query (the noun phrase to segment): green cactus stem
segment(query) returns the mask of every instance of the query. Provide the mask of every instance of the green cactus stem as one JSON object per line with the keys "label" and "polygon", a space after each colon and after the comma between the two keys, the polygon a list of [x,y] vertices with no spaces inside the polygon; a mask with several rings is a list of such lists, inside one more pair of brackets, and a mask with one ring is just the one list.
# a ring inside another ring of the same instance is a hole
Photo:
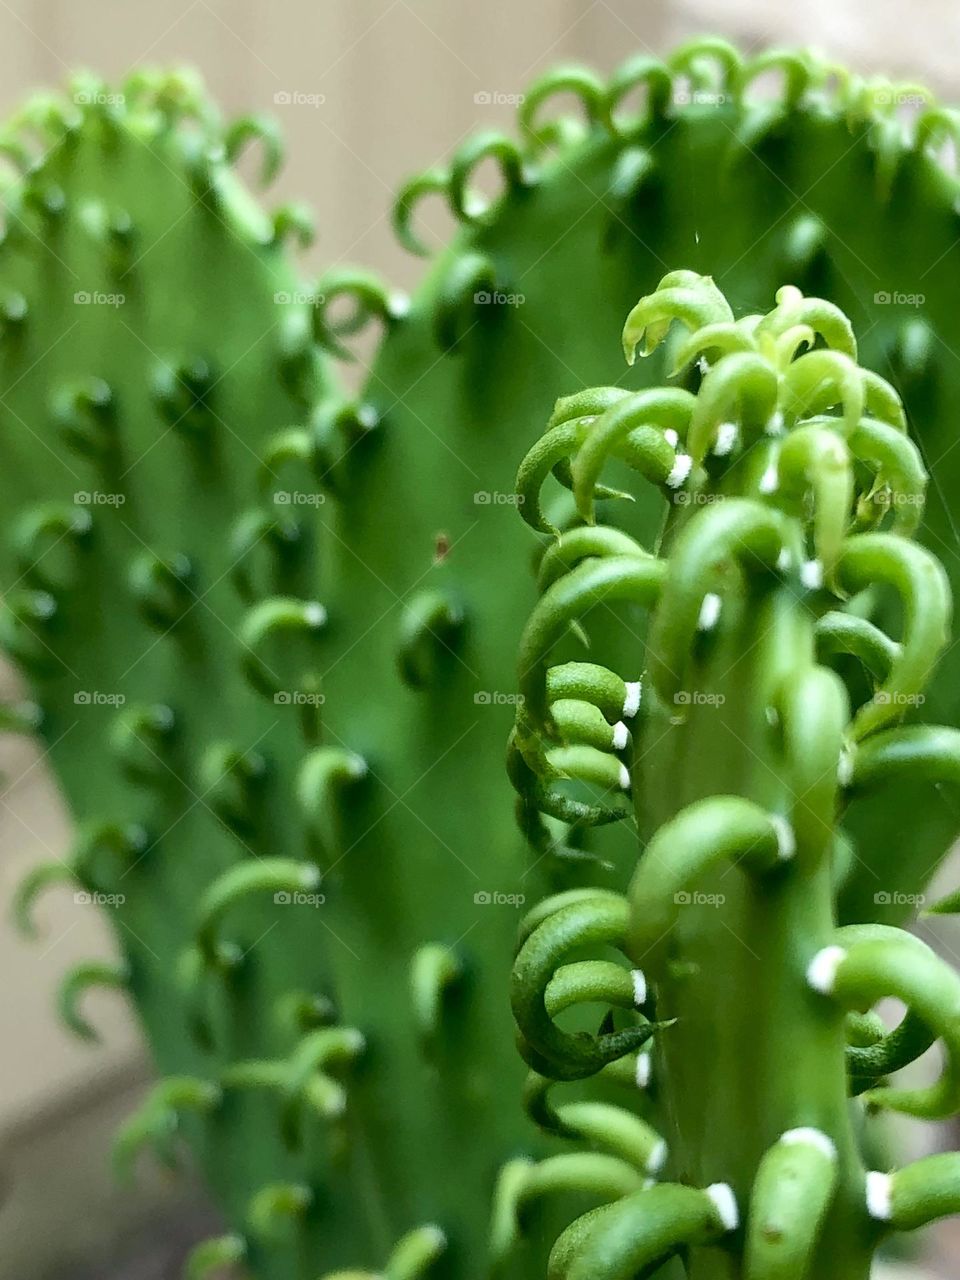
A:
{"label": "green cactus stem", "polygon": [[[920,940],[891,925],[868,923],[838,927],[838,900],[855,859],[870,867],[872,848],[848,844],[842,824],[861,756],[908,750],[919,732],[934,734],[938,759],[960,761],[957,731],[900,726],[949,640],[951,597],[944,571],[895,516],[903,494],[922,494],[926,475],[891,386],[859,366],[852,329],[835,305],[780,288],[773,311],[736,318],[711,278],[678,270],[633,308],[624,327],[624,351],[671,349],[677,374],[691,370],[684,424],[665,426],[660,392],[582,397],[597,410],[566,437],[565,459],[581,524],[544,551],[562,570],[540,577],[541,594],[519,646],[521,702],[512,743],[527,769],[510,769],[526,803],[540,803],[545,786],[576,796],[630,787],[641,847],[627,893],[548,899],[524,930],[513,973],[513,1006],[524,1056],[549,1082],[602,1076],[650,1036],[656,1090],[641,1112],[662,1133],[665,1157],[646,1169],[658,1184],[640,1191],[584,1160],[562,1179],[540,1174],[543,1190],[570,1204],[572,1191],[603,1201],[562,1232],[550,1255],[550,1280],[626,1280],[681,1255],[689,1277],[737,1280],[867,1280],[883,1224],[909,1229],[956,1209],[956,1155],[886,1177],[864,1167],[852,1103],[932,1120],[957,1114],[960,976]],[[644,669],[633,735],[596,735],[596,718],[617,723],[624,672],[592,676],[573,715],[549,675],[568,648],[572,620],[588,631],[613,598],[626,599],[650,615],[646,644],[637,642],[630,675]],[[672,494],[654,555],[595,524],[594,493],[606,468],[618,461]],[[848,1013],[860,1016],[891,995],[907,1006],[901,1027],[864,1045],[848,1043]],[[900,597],[902,622],[896,638],[862,617],[841,628],[837,612],[867,601],[881,586]],[[904,1089],[886,1079],[936,1040],[945,1058],[934,1084]],[[611,1008],[600,1033],[567,1030],[557,1016],[576,1003]],[[506,1167],[500,1194],[515,1207],[537,1167]],[[502,1250],[520,1233],[518,1211],[499,1205],[493,1235]],[[549,1123],[545,1127],[572,1141],[603,1146],[589,1126]],[[846,680],[829,663],[839,655],[861,658],[862,673]],[[625,962],[571,960],[613,944]],[[649,466],[662,443],[685,464]],[[822,620],[831,623],[827,660],[817,655]],[[882,503],[864,501],[881,484],[888,490]],[[517,483],[530,483],[529,454]],[[633,985],[635,1011],[621,996]],[[562,980],[566,998],[550,1000]]]}

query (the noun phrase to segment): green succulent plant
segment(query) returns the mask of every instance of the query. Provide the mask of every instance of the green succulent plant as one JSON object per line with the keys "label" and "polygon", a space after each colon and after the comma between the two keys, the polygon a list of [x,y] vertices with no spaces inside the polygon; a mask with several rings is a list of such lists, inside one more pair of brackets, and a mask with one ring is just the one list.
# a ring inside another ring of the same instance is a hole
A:
{"label": "green succulent plant", "polygon": [[[857,860],[869,869],[872,852],[851,842],[841,826],[848,795],[877,790],[902,771],[938,779],[960,766],[960,731],[899,723],[922,694],[949,636],[951,593],[940,561],[915,542],[927,476],[894,388],[859,365],[852,327],[837,307],[784,286],[771,313],[738,318],[710,278],[677,270],[632,309],[623,334],[629,361],[641,342],[649,355],[680,326],[672,368],[695,371],[696,386],[630,391],[606,386],[560,399],[545,434],[520,466],[525,516],[540,527],[540,486],[561,465],[583,523],[558,537],[540,561],[540,598],[521,640],[521,703],[511,750],[521,802],[550,816],[597,823],[617,812],[609,798],[631,790],[643,847],[625,895],[601,886],[558,893],[533,908],[513,972],[513,1005],[529,1076],[524,1101],[538,1123],[588,1150],[512,1168],[500,1184],[506,1222],[534,1195],[579,1192],[601,1201],[562,1233],[550,1257],[550,1280],[630,1280],[682,1252],[691,1277],[869,1277],[873,1253],[887,1231],[913,1228],[960,1209],[960,1153],[934,1156],[893,1174],[865,1169],[852,1095],[865,1106],[935,1120],[960,1111],[956,1059],[960,1029],[960,976],[914,935],[872,922],[838,926],[839,892]],[[606,464],[619,460],[673,499],[654,555],[610,522],[595,523],[595,500]],[[649,613],[649,629],[627,675],[645,672],[639,685],[598,664],[552,661],[570,634],[619,600]],[[555,1084],[604,1076],[652,1094],[642,1112],[606,1101],[547,1102]],[[944,1044],[943,1074],[932,1086],[885,1087],[885,1078],[925,1053],[935,1038]],[[562,1027],[557,1016],[579,1004],[623,1011],[597,1034]],[[896,639],[864,615],[881,590],[899,598],[902,626]],[[864,1027],[868,1010],[892,995],[908,1007],[899,1028]],[[602,791],[593,803],[569,794],[579,786]],[[840,676],[851,658],[864,675]],[[605,957],[618,948],[634,969]]]}
{"label": "green succulent plant", "polygon": [[[191,1275],[236,1262],[261,1280],[309,1280],[359,1265],[392,1277],[543,1274],[551,1244],[583,1192],[629,1200],[663,1156],[657,1132],[622,1104],[601,1152],[557,1155],[524,1114],[508,996],[519,905],[574,891],[591,911],[603,886],[616,916],[637,858],[633,826],[582,798],[557,796],[518,748],[502,766],[516,694],[515,645],[536,596],[522,566],[533,552],[548,578],[567,566],[516,517],[515,469],[564,389],[586,396],[555,457],[536,463],[570,485],[593,386],[639,391],[666,383],[661,351],[624,374],[615,341],[625,314],[676,263],[715,277],[740,314],[764,308],[783,283],[826,297],[858,322],[861,360],[895,385],[934,482],[919,538],[940,551],[956,542],[950,508],[956,276],[956,182],[936,152],[958,134],[957,117],[912,87],[863,81],[800,52],[744,58],[709,39],[661,61],[636,57],[609,79],[564,67],[532,85],[520,110],[520,140],[486,132],[401,189],[393,214],[400,239],[418,253],[417,205],[427,195],[446,199],[463,226],[409,303],[366,272],[341,267],[303,288],[285,247],[310,232],[297,206],[266,217],[230,171],[247,142],[263,144],[267,180],[280,159],[276,134],[259,118],[223,125],[189,76],[140,73],[119,93],[86,76],[62,99],[31,102],[4,134],[6,232],[0,248],[0,403],[7,422],[2,456],[4,644],[30,684],[30,703],[9,711],[9,725],[38,731],[79,827],[72,855],[32,874],[18,898],[25,924],[38,890],[61,880],[107,908],[119,960],[82,966],[65,980],[61,1007],[75,1031],[95,1035],[79,1001],[93,983],[130,991],[163,1078],[117,1144],[122,1169],[146,1146],[173,1162],[185,1136],[228,1219],[229,1235],[197,1247]],[[951,755],[923,750],[927,732],[897,770],[859,748],[844,827],[857,854],[837,891],[838,923],[900,924],[958,825],[941,782],[956,776]],[[575,746],[551,745],[546,768],[612,782],[606,711],[636,702],[643,623],[629,603],[591,621],[590,640],[548,689],[568,719]],[[719,1233],[732,1201],[696,1189],[728,1181],[742,1209],[776,1115],[719,1171],[695,1134],[700,1100],[669,1156],[668,1176],[689,1183],[666,1204],[657,1230]],[[647,446],[653,489],[630,507],[623,531],[597,535],[569,494],[522,512],[564,548],[653,546],[677,461],[663,429]],[[870,695],[846,648],[856,640],[881,683],[904,655],[846,612],[818,632],[858,695]],[[836,1102],[842,1016],[823,996],[790,1033]],[[549,1130],[595,1138],[612,1120],[587,1094],[559,1105],[534,1081],[527,1108]],[[754,795],[726,738],[708,748],[730,794],[780,813],[797,776],[767,743],[775,795]],[[368,321],[384,330],[369,377],[356,400],[338,391],[328,369]],[[645,826],[696,798],[675,758],[685,734],[669,725]],[[632,978],[584,969],[553,989],[551,1015],[593,983],[604,1004],[635,1005]],[[846,1023],[871,1088],[897,1060],[872,1019]],[[955,649],[927,690],[923,717],[958,722]],[[864,1204],[839,1119],[811,1117],[841,1151],[843,1206]],[[600,1085],[615,1092],[646,1025],[624,1023],[603,1045],[629,1047]],[[484,209],[470,190],[473,171],[492,156],[503,174],[503,195]],[[860,1275],[878,1226],[845,1238],[852,1276]],[[895,471],[862,440],[867,459],[901,493],[918,474]],[[688,388],[657,393],[679,436]],[[735,1266],[742,1235],[735,1234],[698,1266]],[[579,98],[583,118],[547,119],[556,94]],[[683,1019],[656,1035],[656,1058],[687,1038]],[[563,1275],[582,1253],[577,1235],[554,1256]],[[525,1032],[539,1076],[557,1058]],[[796,668],[816,670],[797,618]],[[897,1175],[893,1205],[907,1205],[914,1174]],[[913,1226],[930,1206],[897,1209],[894,1224]],[[917,815],[891,848],[889,828],[905,810]],[[783,80],[772,99],[755,96],[766,75]],[[763,934],[772,951],[792,935],[785,926]],[[920,503],[893,511],[905,533]],[[799,1143],[804,1168],[826,1145]],[[616,495],[595,488],[601,519]],[[900,1033],[910,1049],[933,1027]],[[698,728],[725,723],[694,708]],[[635,672],[627,688],[602,670]],[[922,102],[911,130],[900,116]],[[567,1189],[555,1208],[541,1192]]]}

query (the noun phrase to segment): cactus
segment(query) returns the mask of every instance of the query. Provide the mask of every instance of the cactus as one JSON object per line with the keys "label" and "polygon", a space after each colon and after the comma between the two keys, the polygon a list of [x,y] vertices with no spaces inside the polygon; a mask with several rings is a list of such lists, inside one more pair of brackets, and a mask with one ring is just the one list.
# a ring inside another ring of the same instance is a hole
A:
{"label": "cactus", "polygon": [[[671,367],[695,385],[628,393],[605,387],[560,399],[546,432],[521,465],[518,488],[531,491],[523,513],[539,524],[539,486],[562,460],[582,525],[559,537],[540,563],[541,597],[521,638],[521,702],[510,752],[522,804],[552,814],[586,787],[601,794],[581,821],[609,818],[610,797],[630,789],[643,847],[626,892],[559,893],[537,906],[516,959],[512,990],[523,1055],[532,1069],[525,1095],[531,1113],[552,1131],[591,1147],[561,1182],[533,1164],[501,1187],[510,1200],[574,1189],[601,1202],[563,1231],[550,1256],[550,1280],[625,1280],[682,1252],[691,1277],[869,1277],[872,1254],[889,1229],[910,1229],[957,1210],[958,1153],[888,1174],[865,1170],[849,1094],[871,1107],[934,1120],[959,1111],[960,977],[914,935],[875,922],[837,927],[837,899],[855,858],[870,866],[871,850],[853,846],[842,825],[848,795],[875,789],[906,769],[933,777],[960,764],[960,731],[901,724],[949,639],[950,591],[942,564],[914,541],[927,477],[894,388],[859,365],[852,327],[835,305],[784,286],[772,312],[737,318],[711,279],[676,270],[632,309],[623,332],[628,360],[670,341],[671,325],[680,322]],[[615,600],[638,606],[650,617],[638,700],[620,671],[562,660],[572,624],[585,626]],[[617,460],[672,497],[656,555],[594,517],[603,469]],[[642,1141],[625,1144],[634,1117],[608,1102],[578,1103],[580,1120],[543,1103],[556,1084],[604,1075],[621,1084],[649,1083]],[[901,1026],[867,1045],[849,1044],[847,1021],[889,995],[908,1006]],[[919,1088],[884,1087],[884,1077],[924,1053],[936,1037],[946,1058],[936,1083]],[[896,640],[857,609],[883,588],[900,597],[903,630]],[[613,1007],[599,1035],[560,1027],[558,1012],[596,1003]],[[578,956],[617,947],[635,968]],[[665,1180],[636,1188],[629,1179],[661,1172]],[[850,657],[862,668],[845,681],[840,675]]]}
{"label": "cactus", "polygon": [[[417,201],[445,197],[464,227],[409,303],[366,272],[338,267],[301,295],[282,242],[308,233],[297,207],[264,217],[227,170],[243,148],[260,138],[269,178],[278,160],[276,137],[261,119],[224,127],[185,76],[137,75],[120,101],[97,81],[79,80],[68,103],[33,103],[3,145],[18,171],[8,184],[0,352],[6,432],[3,643],[28,677],[31,704],[9,711],[9,724],[39,729],[79,826],[71,857],[31,876],[18,898],[25,923],[38,891],[64,879],[109,908],[119,959],[68,975],[60,1003],[77,1032],[93,1032],[80,1003],[90,985],[125,986],[135,1001],[164,1079],[120,1136],[118,1164],[129,1171],[142,1150],[174,1163],[184,1136],[228,1216],[227,1232],[195,1250],[189,1275],[236,1263],[262,1280],[315,1280],[320,1274],[475,1275],[493,1261],[503,1275],[542,1275],[549,1246],[583,1190],[628,1210],[665,1157],[659,1133],[619,1099],[688,1032],[620,1014],[600,1035],[613,1102],[553,1097],[557,1052],[542,1016],[526,1110],[550,1134],[597,1143],[600,1151],[556,1153],[524,1115],[507,991],[519,903],[566,893],[599,938],[620,937],[634,849],[617,755],[639,710],[637,643],[616,611],[591,625],[591,651],[547,677],[556,719],[573,740],[552,745],[547,769],[580,772],[623,796],[614,804],[560,794],[512,750],[521,832],[502,758],[513,702],[515,645],[533,593],[518,565],[537,545],[513,510],[513,472],[561,390],[574,388],[563,430],[523,473],[524,513],[566,536],[541,559],[546,588],[602,540],[613,559],[654,543],[663,498],[634,503],[625,530],[583,528],[571,497],[539,508],[537,481],[551,472],[577,487],[565,458],[586,446],[590,386],[659,386],[660,355],[622,375],[615,339],[626,310],[675,262],[715,274],[742,311],[766,304],[783,281],[824,294],[859,319],[899,254],[906,285],[942,256],[916,316],[892,306],[863,326],[862,360],[893,374],[935,466],[923,537],[950,544],[950,399],[955,185],[929,152],[956,129],[954,117],[932,103],[908,138],[896,113],[899,87],[863,83],[799,53],[743,59],[721,42],[700,41],[669,60],[633,59],[609,80],[569,67],[538,80],[520,108],[520,141],[484,133],[400,191],[393,215],[399,236],[418,252]],[[841,920],[892,922],[953,830],[953,817],[928,780],[952,776],[951,755],[915,726],[895,778],[888,758],[856,753],[865,796],[849,806],[852,845],[878,849],[872,875],[851,870],[842,887]],[[650,1188],[662,1250],[720,1239],[726,1266],[733,1201],[746,1207],[741,1170],[695,1171],[684,1186]],[[544,1010],[552,1018],[590,992],[622,1012],[647,1005],[641,981],[608,959],[577,962],[552,983]],[[667,433],[683,431],[690,391],[658,392],[656,426],[641,442],[645,472],[667,492],[689,483]],[[841,612],[820,630],[848,677],[850,646],[884,679],[901,650]],[[858,1025],[861,1093],[931,1033],[918,1016],[887,1045],[868,1018]],[[332,391],[327,365],[368,321],[384,331],[369,378],[356,401]],[[886,861],[878,838],[900,806],[923,798],[924,821]],[[503,197],[480,209],[470,177],[491,156],[503,172]],[[949,723],[957,718],[949,654],[927,705]],[[777,1160],[822,1158],[826,1144],[787,1141],[762,1172],[777,1184]],[[905,1175],[891,1222],[919,1222],[917,1180]],[[566,91],[582,100],[583,119],[548,120],[551,96]],[[754,102],[753,83],[768,71],[785,79],[774,101]],[[890,483],[910,491],[912,455],[900,454]],[[597,1063],[595,1045],[576,1040],[577,1071]],[[578,1266],[580,1225],[555,1265]],[[872,905],[877,882],[893,890],[888,912]],[[951,1165],[931,1168],[948,1203]],[[618,491],[595,485],[601,514]],[[77,291],[98,299],[68,311]]]}

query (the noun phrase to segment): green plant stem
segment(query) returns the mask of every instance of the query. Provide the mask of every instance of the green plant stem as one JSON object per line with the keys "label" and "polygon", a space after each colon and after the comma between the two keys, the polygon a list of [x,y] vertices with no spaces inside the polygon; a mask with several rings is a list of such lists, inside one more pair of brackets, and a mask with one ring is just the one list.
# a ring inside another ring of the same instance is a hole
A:
{"label": "green plant stem", "polygon": [[[745,1214],[759,1161],[785,1131],[812,1126],[830,1137],[838,1151],[838,1189],[818,1246],[812,1273],[820,1280],[866,1280],[872,1251],[864,1210],[863,1173],[856,1147],[848,1100],[842,1012],[808,989],[805,969],[816,951],[830,942],[834,928],[829,859],[801,845],[794,860],[761,883],[731,865],[713,872],[696,891],[724,899],[718,906],[695,901],[681,909],[668,941],[670,953],[657,976],[657,1017],[678,1019],[659,1039],[656,1068],[663,1115],[661,1126],[671,1151],[667,1175],[694,1186],[729,1181]],[[638,788],[640,822],[649,831],[695,800],[715,794],[738,794],[772,811],[790,804],[767,711],[775,702],[783,678],[796,679],[798,662],[812,661],[812,618],[787,587],[777,589],[761,607],[745,603],[737,624],[697,672],[698,688],[724,699],[722,703],[692,707],[684,723],[665,728],[660,717],[652,719],[638,753],[645,784]],[[689,1260],[690,1280],[741,1280],[740,1236],[731,1247],[694,1249]],[[647,750],[658,734],[664,738],[657,753]]]}

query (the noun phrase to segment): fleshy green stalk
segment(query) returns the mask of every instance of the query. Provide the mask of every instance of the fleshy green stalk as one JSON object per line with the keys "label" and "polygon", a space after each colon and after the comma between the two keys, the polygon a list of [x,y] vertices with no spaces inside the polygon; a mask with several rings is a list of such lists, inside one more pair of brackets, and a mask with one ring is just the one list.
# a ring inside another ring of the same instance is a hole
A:
{"label": "fleshy green stalk", "polygon": [[[522,800],[551,812],[578,804],[579,822],[600,820],[610,791],[630,787],[642,848],[625,897],[598,892],[538,913],[514,963],[513,1004],[526,1060],[554,1081],[612,1073],[650,1035],[655,1046],[641,1077],[657,1087],[641,1106],[667,1144],[661,1185],[643,1193],[603,1184],[584,1167],[580,1191],[612,1202],[574,1223],[553,1248],[551,1280],[629,1280],[639,1269],[682,1253],[690,1280],[867,1280],[882,1221],[914,1225],[956,1207],[955,1163],[894,1175],[891,1191],[864,1167],[851,1100],[935,1120],[960,1110],[960,978],[915,937],[885,925],[837,926],[837,900],[853,856],[869,863],[873,850],[850,845],[841,826],[850,790],[871,786],[925,735],[927,775],[958,766],[960,734],[898,725],[919,698],[950,632],[950,594],[940,562],[913,542],[897,512],[924,492],[924,471],[891,386],[859,367],[852,327],[833,304],[783,287],[772,312],[738,319],[710,278],[677,270],[632,310],[623,331],[626,356],[666,343],[689,386],[682,423],[662,421],[663,391],[611,399],[603,390],[579,396],[577,428],[559,452],[583,525],[559,536],[543,558],[563,568],[541,576],[542,595],[521,640],[521,704],[511,748]],[[569,666],[555,664],[571,625],[588,628],[614,601],[634,604],[650,617],[646,645],[620,677],[642,678],[632,735],[615,732],[623,711],[607,693],[619,677],[597,671],[580,680],[576,716],[561,698]],[[593,519],[600,474],[618,462],[658,485],[670,504],[655,556]],[[901,1027],[868,1048],[848,1042],[848,1013],[861,1014],[889,995],[909,1010]],[[562,1029],[549,991],[565,972],[575,976],[564,1002],[613,1006],[599,1035]],[[885,1075],[923,1053],[934,1037],[944,1044],[945,1061],[936,1084],[913,1090],[885,1087]],[[864,616],[881,587],[899,598],[902,625],[896,641]],[[589,980],[583,950],[617,946],[634,971],[604,963],[602,984]],[[616,993],[630,981],[638,1012],[624,1014]],[[605,743],[594,727],[597,716],[611,727]]]}

